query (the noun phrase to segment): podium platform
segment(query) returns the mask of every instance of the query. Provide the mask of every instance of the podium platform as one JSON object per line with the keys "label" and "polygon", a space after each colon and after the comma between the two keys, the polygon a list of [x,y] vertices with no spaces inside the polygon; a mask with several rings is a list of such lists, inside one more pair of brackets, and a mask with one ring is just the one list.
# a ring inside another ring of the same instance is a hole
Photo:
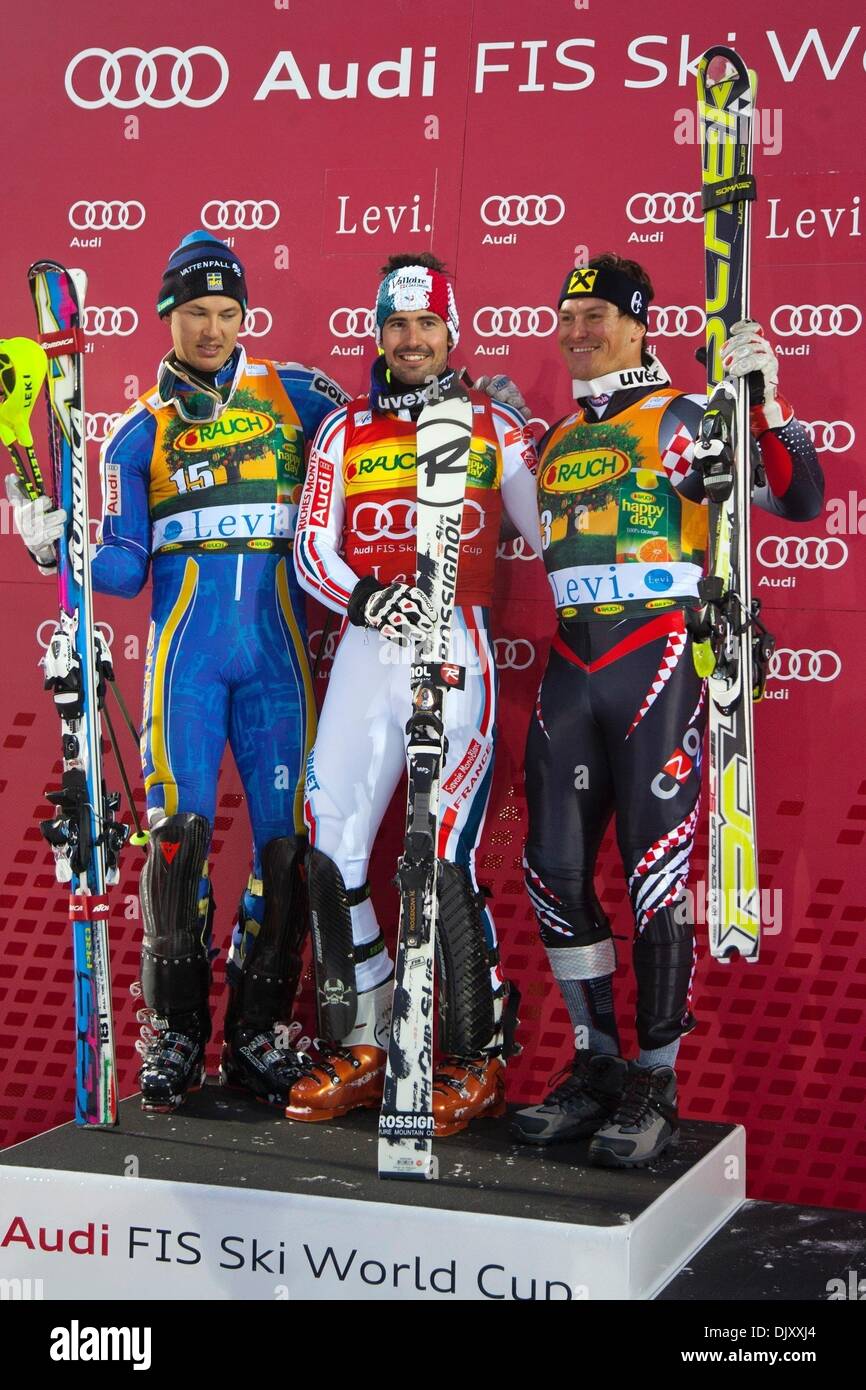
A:
{"label": "podium platform", "polygon": [[434,1145],[439,1178],[428,1182],[381,1182],[376,1173],[376,1112],[357,1112],[332,1125],[299,1125],[210,1083],[174,1116],[144,1115],[136,1097],[122,1103],[119,1129],[85,1132],[70,1123],[0,1154],[0,1279],[41,1281],[39,1297],[134,1299],[429,1299],[551,1301],[653,1298],[743,1203],[745,1188],[745,1134],[741,1127],[684,1122],[678,1146],[649,1170],[615,1171],[588,1167],[585,1141],[538,1151],[511,1141],[505,1120],[488,1120]]}

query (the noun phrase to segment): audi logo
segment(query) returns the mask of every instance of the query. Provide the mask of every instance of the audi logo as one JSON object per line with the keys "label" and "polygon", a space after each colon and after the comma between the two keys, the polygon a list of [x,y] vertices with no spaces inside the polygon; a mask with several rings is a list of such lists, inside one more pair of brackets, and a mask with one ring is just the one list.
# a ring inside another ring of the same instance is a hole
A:
{"label": "audi logo", "polygon": [[267,308],[249,308],[245,314],[244,325],[239,335],[241,337],[247,337],[260,338],[269,333],[273,325],[272,315]]}
{"label": "audi logo", "polygon": [[[367,543],[381,540],[402,541],[415,537],[417,524],[417,504],[409,499],[398,499],[387,503],[378,503],[371,501],[362,501],[353,511],[353,524],[358,540]],[[476,538],[484,528],[484,510],[475,500],[467,498],[464,502],[464,518],[469,510],[473,508],[479,519],[474,529],[462,532],[462,540],[467,541]]]}
{"label": "audi logo", "polygon": [[87,230],[101,231],[114,230],[138,230],[143,224],[146,216],[145,209],[141,202],[134,200],[128,202],[116,201],[98,201],[89,202],[81,200],[72,205],[69,211],[69,223],[76,230],[82,231]]}
{"label": "audi logo", "polygon": [[830,682],[838,677],[842,668],[841,657],[834,651],[825,648],[817,651],[780,648],[772,654],[768,667],[768,678],[784,681],[788,680]]}
{"label": "audi logo", "polygon": [[756,549],[756,559],[767,568],[779,567],[789,569],[799,568],[836,570],[844,565],[848,558],[848,547],[845,541],[837,537],[790,537],[768,536],[761,539]]}
{"label": "audi logo", "polygon": [[92,335],[129,337],[138,327],[139,318],[136,311],[128,306],[117,307],[109,306],[100,307],[90,306],[85,308],[83,324],[85,334]]}
{"label": "audi logo", "polygon": [[530,561],[536,558],[535,552],[531,548],[525,538],[521,535],[509,541],[499,543],[496,554],[498,559],[511,560],[521,560]]}
{"label": "audi logo", "polygon": [[533,308],[527,306],[515,307],[508,306],[500,307],[484,306],[476,311],[473,322],[474,329],[478,336],[486,338],[497,337],[546,337],[555,331],[558,321],[556,313],[548,306]]}
{"label": "audi logo", "polygon": [[695,193],[646,193],[640,192],[632,195],[626,206],[626,214],[630,221],[636,224],[699,223],[703,218],[699,195]]}
{"label": "audi logo", "polygon": [[852,336],[862,325],[861,310],[852,304],[834,305],[825,304],[796,306],[784,303],[774,310],[770,322],[772,331],[781,337],[797,336],[806,337]]}
{"label": "audi logo", "polygon": [[116,422],[120,417],[120,413],[88,412],[86,416],[86,439],[91,442],[101,442],[106,439]]}
{"label": "audi logo", "polygon": [[375,334],[375,311],[371,309],[360,308],[352,309],[341,307],[332,312],[329,322],[331,332],[335,337],[344,338],[363,338]]}
{"label": "audi logo", "polygon": [[[159,109],[182,105],[199,108],[214,104],[225,91],[229,78],[228,62],[218,50],[200,44],[183,52],[174,47],[162,46],[148,52],[136,47],[123,47],[113,53],[98,47],[84,49],[70,61],[65,74],[65,88],[70,101],[85,109],[96,109],[109,105],[119,109],[131,109],[144,105]],[[76,89],[75,80],[82,65],[93,59],[102,60],[96,77],[99,93],[97,97],[83,96]],[[210,63],[216,64],[219,75],[218,83],[209,96],[191,96],[197,69],[210,75]],[[157,86],[170,89],[168,95],[156,95]],[[119,95],[123,86],[133,89],[132,95]],[[124,65],[126,59],[135,60],[134,66],[128,62]],[[160,59],[170,60],[170,65],[166,62],[159,64]],[[204,61],[194,65],[196,58]]]}
{"label": "audi logo", "polygon": [[[36,629],[36,641],[43,651],[47,651],[54,636],[62,631],[56,617],[43,620]],[[100,632],[109,648],[113,646],[115,636],[113,627],[105,621],[101,621],[93,625]]]}
{"label": "audi logo", "polygon": [[516,639],[496,638],[494,642],[495,659],[497,667],[502,670],[511,669],[520,671],[528,669],[534,662],[536,653],[534,645],[526,639]]}
{"label": "audi logo", "polygon": [[280,216],[280,207],[270,199],[259,202],[250,200],[230,200],[223,202],[212,200],[202,207],[200,214],[203,225],[210,230],[247,230],[254,229],[269,230],[275,226]]}
{"label": "audi logo", "polygon": [[652,335],[668,337],[693,337],[705,333],[706,319],[704,308],[695,305],[683,306],[658,306],[650,305],[648,332]]}
{"label": "audi logo", "polygon": [[312,660],[321,662],[332,661],[336,652],[339,635],[339,629],[330,629],[322,645],[323,629],[319,629],[309,633],[308,638],[308,651]]}
{"label": "audi logo", "polygon": [[538,225],[553,226],[561,220],[565,212],[565,204],[557,194],[543,195],[516,195],[506,196],[492,195],[485,200],[480,209],[480,216],[487,226],[534,226]]}
{"label": "audi logo", "polygon": [[[813,422],[803,422],[813,441],[817,452],[844,453],[853,446],[856,436],[853,426],[849,422],[840,420],[830,421],[817,420]],[[836,440],[837,430],[845,442],[837,444]]]}

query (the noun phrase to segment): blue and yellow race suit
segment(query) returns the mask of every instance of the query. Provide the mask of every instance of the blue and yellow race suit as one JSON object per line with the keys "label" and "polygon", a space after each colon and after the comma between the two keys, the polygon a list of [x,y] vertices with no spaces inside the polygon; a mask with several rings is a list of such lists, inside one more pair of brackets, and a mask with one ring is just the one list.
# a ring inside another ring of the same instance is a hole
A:
{"label": "blue and yellow race suit", "polygon": [[154,391],[142,396],[117,422],[102,449],[103,518],[92,570],[96,590],[130,598],[141,590],[153,565],[153,603],[145,666],[142,761],[150,821],[190,811],[213,823],[219,766],[228,740],[246,793],[253,835],[253,878],[261,878],[261,851],[271,839],[303,832],[303,768],[315,731],[315,710],[306,650],[304,597],[295,577],[290,554],[305,466],[305,446],[327,414],[347,398],[328,376],[297,364],[248,359],[239,347],[215,379],[217,387],[235,381],[233,393],[217,421],[190,425]]}

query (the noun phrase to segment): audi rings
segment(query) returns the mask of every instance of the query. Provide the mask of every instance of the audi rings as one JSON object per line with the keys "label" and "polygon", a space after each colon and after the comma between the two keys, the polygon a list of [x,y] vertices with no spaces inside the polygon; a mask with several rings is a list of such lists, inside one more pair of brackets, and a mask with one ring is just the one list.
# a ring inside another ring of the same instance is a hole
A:
{"label": "audi rings", "polygon": [[626,214],[630,221],[638,225],[650,223],[658,225],[668,223],[680,224],[689,223],[700,223],[703,219],[700,197],[697,193],[646,193],[640,192],[632,195],[626,206]]}
{"label": "audi rings", "polygon": [[116,200],[108,201],[95,200],[91,202],[80,200],[72,205],[69,211],[68,218],[70,225],[77,231],[137,230],[144,224],[146,213],[143,204],[136,200],[125,202]]}
{"label": "audi rings", "polygon": [[327,661],[332,661],[336,653],[339,637],[339,629],[329,629],[323,645],[322,640],[324,634],[322,628],[308,633],[308,651],[311,659],[315,662],[323,663]]}
{"label": "audi rings", "polygon": [[270,331],[273,325],[273,320],[270,311],[266,308],[248,308],[244,320],[244,324],[239,336],[246,337],[260,338],[266,336]]}
{"label": "audi rings", "polygon": [[706,316],[703,308],[695,305],[683,306],[658,306],[650,304],[649,309],[649,320],[648,331],[650,335],[668,337],[694,337],[703,333],[706,325]]}
{"label": "audi rings", "polygon": [[756,560],[767,568],[794,568],[837,570],[847,562],[849,551],[845,541],[837,537],[765,536],[759,542],[756,549]]}
{"label": "audi rings", "polygon": [[480,216],[487,226],[552,226],[561,221],[565,213],[565,204],[557,194],[543,195],[514,195],[506,196],[492,195],[485,200],[480,209]]}
{"label": "audi rings", "polygon": [[780,337],[809,336],[827,337],[832,336],[851,336],[862,326],[862,314],[859,308],[851,304],[835,305],[828,304],[795,306],[790,304],[783,304],[774,309],[770,322],[771,330]]}
{"label": "audi rings", "polygon": [[768,667],[768,678],[783,681],[797,680],[802,682],[814,680],[825,684],[839,677],[842,667],[841,657],[834,651],[825,648],[817,651],[777,648],[771,656]]}
{"label": "audi rings", "polygon": [[473,322],[474,329],[478,336],[486,338],[497,337],[516,337],[523,338],[548,336],[556,330],[558,322],[557,314],[551,307],[543,306],[534,308],[526,306],[517,307],[505,306],[500,307],[484,306],[476,311]]}
{"label": "audi rings", "polygon": [[375,311],[371,308],[361,308],[353,309],[341,307],[334,310],[330,317],[329,324],[331,333],[337,338],[362,338],[373,335],[375,331]]}
{"label": "audi rings", "polygon": [[[199,108],[213,104],[222,96],[228,84],[229,70],[226,59],[219,51],[207,46],[199,45],[183,51],[165,45],[147,52],[137,47],[123,47],[113,53],[98,47],[88,48],[75,55],[66,68],[65,87],[69,100],[83,109],[96,109],[109,105],[119,109],[131,109],[144,105],[159,109],[182,105]],[[99,95],[95,98],[82,96],[75,88],[74,81],[82,64],[93,58],[102,60],[98,75]],[[215,89],[206,97],[190,96],[196,75],[194,61],[197,57],[205,60],[203,66],[206,72],[210,61],[216,63],[220,78]],[[137,59],[135,68],[131,72],[132,95],[120,96],[120,90],[124,83],[123,59]],[[170,95],[155,96],[161,75],[157,65],[160,58],[172,59],[171,68],[162,74],[170,89]]]}
{"label": "audi rings", "polygon": [[[55,634],[61,633],[61,626],[57,618],[53,617],[43,620],[36,629],[36,636],[37,644],[46,652]],[[103,620],[93,625],[100,632],[109,649],[113,646],[115,638],[114,628]]]}
{"label": "audi rings", "polygon": [[92,412],[88,411],[86,415],[86,439],[90,442],[101,442],[106,439],[120,416],[120,412],[111,413],[101,412]]}
{"label": "audi rings", "polygon": [[[813,422],[804,422],[804,426],[809,433],[815,445],[816,453],[827,452],[837,454],[843,453],[852,447],[856,438],[854,427],[848,422],[843,420],[826,421],[817,420]],[[844,442],[837,443],[837,431]]]}
{"label": "audi rings", "polygon": [[524,536],[520,535],[512,540],[498,543],[496,554],[497,559],[530,561],[537,558]]}
{"label": "audi rings", "polygon": [[533,643],[523,638],[510,639],[506,638],[496,638],[493,643],[494,647],[496,667],[503,671],[509,669],[522,671],[530,668],[535,660],[536,652]]}
{"label": "audi rings", "polygon": [[[400,498],[390,502],[380,503],[367,500],[359,503],[354,509],[352,515],[352,527],[359,542],[368,543],[380,540],[399,541],[408,540],[416,535],[417,521],[417,507],[414,501]],[[461,541],[472,540],[480,534],[484,525],[484,511],[480,504],[473,499],[467,497],[464,502],[464,518],[472,508],[478,516],[478,523],[473,530],[461,532]]]}
{"label": "audi rings", "polygon": [[129,337],[138,327],[139,319],[136,311],[128,306],[117,307],[109,306],[98,307],[90,306],[84,308],[83,323],[84,334],[89,335]]}
{"label": "audi rings", "polygon": [[248,230],[252,229],[269,230],[275,226],[280,216],[280,208],[274,201],[232,200],[223,201],[211,200],[201,208],[200,216],[203,225],[210,230]]}

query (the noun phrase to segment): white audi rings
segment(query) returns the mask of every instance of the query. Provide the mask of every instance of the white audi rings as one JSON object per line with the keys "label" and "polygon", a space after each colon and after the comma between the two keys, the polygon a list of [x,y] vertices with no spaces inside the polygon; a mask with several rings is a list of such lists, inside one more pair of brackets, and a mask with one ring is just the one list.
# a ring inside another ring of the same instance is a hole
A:
{"label": "white audi rings", "polygon": [[[229,71],[227,61],[219,51],[203,44],[184,51],[168,46],[160,46],[148,52],[128,45],[113,52],[97,47],[88,48],[75,55],[66,68],[65,87],[69,100],[83,109],[96,109],[110,105],[119,109],[130,109],[146,105],[160,110],[180,105],[198,108],[209,106],[221,97],[228,85]],[[76,88],[81,82],[81,66],[93,59],[101,61],[96,76],[98,96],[84,96]],[[191,95],[198,71],[212,73],[211,64],[215,64],[219,75],[216,86],[208,95],[195,97]],[[157,86],[168,87],[168,94],[156,95]],[[120,96],[123,86],[132,88],[131,94]],[[164,63],[158,66],[158,59],[170,59],[171,67]],[[134,59],[136,65],[124,64],[125,59]]]}
{"label": "white audi rings", "polygon": [[115,200],[107,201],[97,200],[91,201],[79,200],[70,207],[68,216],[69,224],[79,231],[137,230],[143,225],[146,215],[145,209],[142,203],[136,200],[126,201]]}

